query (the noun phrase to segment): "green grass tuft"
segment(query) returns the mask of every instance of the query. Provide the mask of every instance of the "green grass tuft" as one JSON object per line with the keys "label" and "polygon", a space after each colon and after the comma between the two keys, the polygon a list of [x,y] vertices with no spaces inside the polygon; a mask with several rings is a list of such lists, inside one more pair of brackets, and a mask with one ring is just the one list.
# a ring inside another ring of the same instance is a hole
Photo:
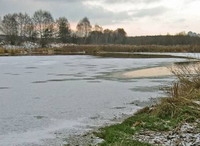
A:
{"label": "green grass tuft", "polygon": [[94,134],[105,140],[100,146],[142,146],[147,146],[151,144],[149,144],[133,140],[134,134],[140,132],[141,130],[162,131],[168,131],[178,127],[181,123],[186,122],[194,122],[198,119],[199,121],[200,115],[200,73],[200,69],[196,67],[192,66],[192,68],[187,66],[177,66],[176,70],[172,71],[178,79],[170,88],[167,88],[167,92],[170,97],[162,98],[159,103],[151,107],[146,107],[140,110],[132,116],[125,120],[120,124],[110,126],[100,129],[100,132]]}

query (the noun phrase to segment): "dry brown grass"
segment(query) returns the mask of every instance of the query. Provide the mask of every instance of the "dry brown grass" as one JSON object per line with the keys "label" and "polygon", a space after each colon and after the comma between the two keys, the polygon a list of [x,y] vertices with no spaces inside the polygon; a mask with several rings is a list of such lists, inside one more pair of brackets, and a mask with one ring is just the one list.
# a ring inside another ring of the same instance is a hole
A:
{"label": "dry brown grass", "polygon": [[[30,51],[28,51],[29,55],[49,55],[49,49],[51,53],[51,55],[58,55],[77,54],[81,54],[94,55],[99,53],[99,52],[103,53],[101,52],[138,52],[200,52],[200,45],[180,45],[172,46],[152,45],[138,45],[140,46],[132,45],[68,45],[70,46],[65,46],[61,48],[43,48],[33,49]],[[6,49],[7,53],[8,51],[8,55],[24,55],[22,51],[26,51],[26,49]],[[5,49],[0,48],[0,53],[4,53],[2,52],[6,50]],[[22,52],[21,54],[19,53]]]}
{"label": "dry brown grass", "polygon": [[172,73],[177,77],[177,81],[174,82],[171,87],[167,88],[167,92],[169,97],[161,99],[161,101],[153,108],[153,112],[152,113],[159,117],[164,118],[174,118],[181,117],[186,119],[191,116],[195,119],[200,117],[200,103],[199,105],[200,97],[200,66],[199,62],[194,64],[182,65],[176,65],[178,66],[172,68]]}
{"label": "dry brown grass", "polygon": [[0,48],[0,55],[3,55],[5,53],[5,49],[4,48]]}

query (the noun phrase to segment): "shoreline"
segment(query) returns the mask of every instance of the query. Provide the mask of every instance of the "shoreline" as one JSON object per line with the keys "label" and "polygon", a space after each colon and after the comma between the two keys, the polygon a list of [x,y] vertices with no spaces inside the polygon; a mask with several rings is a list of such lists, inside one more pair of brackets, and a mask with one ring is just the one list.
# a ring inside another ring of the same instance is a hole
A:
{"label": "shoreline", "polygon": [[137,70],[123,72],[121,75],[122,78],[130,79],[131,78],[144,78],[157,77],[172,76],[175,74],[173,73],[174,71],[177,72],[178,70],[178,73],[185,73],[182,71],[186,71],[189,75],[192,74],[196,74],[196,71],[199,70],[200,63],[199,60],[195,59],[193,60],[192,60],[184,62],[176,62],[170,65],[162,66],[153,67],[141,69],[135,69]]}
{"label": "shoreline", "polygon": [[140,78],[145,77],[143,78],[152,77],[156,77],[169,76],[173,75],[170,69],[172,67],[170,66],[163,66],[159,67],[153,67],[145,69],[138,69],[133,71],[129,71],[124,73],[122,73],[122,77],[125,78]]}
{"label": "shoreline", "polygon": [[[67,139],[66,137],[66,141],[67,143],[63,146],[68,146],[79,145],[86,146],[88,145],[95,146],[100,144],[105,141],[94,134],[100,132],[102,128],[109,127],[114,125],[119,124],[126,120],[126,119],[130,118],[136,114],[136,113],[144,108],[149,105],[144,105],[146,106],[140,106],[140,108],[132,113],[127,115],[122,115],[122,116],[112,120],[114,122],[108,123],[110,124],[106,123],[101,126],[97,127],[84,133],[79,135],[80,134],[74,135],[70,135]],[[127,79],[134,78],[139,78],[144,77],[146,78],[156,76],[165,76],[172,75],[172,73],[170,71],[168,66],[161,66],[159,67],[154,67],[143,69],[139,69],[132,71],[125,71],[124,73],[120,73],[120,75],[117,75],[117,78],[123,78]],[[152,102],[151,100],[147,101],[149,104],[150,106]],[[152,70],[153,74],[151,74],[151,72]],[[136,102],[137,104],[137,101]]]}
{"label": "shoreline", "polygon": [[200,113],[200,100],[198,95],[200,91],[197,85],[199,81],[199,77],[200,65],[199,61],[189,61],[191,62],[174,63],[173,65],[169,66],[154,67],[145,69],[140,69],[132,71],[125,72],[121,74],[121,77],[128,78],[143,78],[154,77],[169,76],[174,75],[179,79],[174,83],[172,84],[167,97],[162,98],[159,102],[153,105],[149,105],[143,108],[128,118],[123,121],[122,123],[113,125],[99,129],[99,133],[97,132],[96,136],[104,139],[103,143],[98,144],[101,145],[108,145],[114,146],[118,144],[123,145],[128,145],[132,146],[136,145],[140,146],[161,145],[200,145],[200,121],[199,117]]}
{"label": "shoreline", "polygon": [[121,116],[117,117],[112,117],[114,118],[109,121],[111,122],[107,122],[100,126],[96,126],[89,130],[84,132],[81,134],[69,135],[69,137],[65,138],[65,141],[63,146],[75,146],[73,145],[82,146],[97,146],[101,144],[101,143],[105,141],[106,140],[99,138],[100,137],[96,136],[96,133],[99,133],[103,128],[108,127],[119,124],[123,123],[123,122],[129,118],[133,117],[136,113],[146,107],[146,106],[153,105],[152,103],[158,101],[159,99],[159,97],[155,99],[149,99],[149,100],[144,102],[144,103],[137,100],[134,101],[134,103],[130,103],[138,106],[138,109],[129,114],[122,114]]}
{"label": "shoreline", "polygon": [[[186,121],[185,122],[183,121],[179,123],[177,128],[175,123],[171,125],[164,127],[167,131],[162,131],[161,129],[157,131],[149,130],[148,128],[143,130],[136,130],[136,133],[131,136],[133,136],[132,140],[134,140],[131,142],[135,142],[139,145],[144,146],[142,145],[157,144],[163,145],[172,144],[173,144],[179,141],[177,140],[188,141],[185,143],[190,143],[199,144],[199,140],[197,139],[198,135],[199,137],[198,130],[199,119],[197,119],[191,123]],[[75,144],[78,145],[80,144],[84,146],[85,145],[100,145],[105,142],[107,142],[107,140],[101,137],[102,129],[104,132],[104,130],[108,131],[113,129],[113,127],[117,127],[115,128],[122,127],[119,125],[122,125],[131,119],[135,117],[137,118],[138,114],[138,110],[129,115],[123,116],[118,119],[114,119],[115,123],[106,125],[106,124],[99,127],[100,128],[97,127],[93,130],[88,132],[83,135],[75,135],[69,138],[69,143],[65,146],[70,146]],[[176,70],[176,65],[169,65],[167,66],[153,67],[145,69],[139,69],[132,71],[127,71],[121,74],[120,77],[129,79],[132,78],[144,78],[155,77],[170,76],[174,75],[171,70]],[[139,113],[142,115],[147,115],[149,114],[146,114],[156,107],[153,105],[149,105],[139,108],[139,112],[145,110],[144,113]],[[186,63],[188,68],[193,71],[191,72],[193,73],[195,69],[192,67],[198,67],[199,63],[189,62],[190,63]],[[133,124],[131,128],[134,130],[146,123],[141,121],[140,122],[136,121],[131,124]],[[167,125],[168,125],[168,121],[163,123]],[[139,114],[139,119],[140,121],[142,119]],[[169,140],[168,137],[173,137]],[[145,111],[147,107],[149,110]],[[196,139],[192,139],[192,137],[195,137]],[[161,124],[162,122],[165,120],[161,120]],[[174,125],[175,129],[172,128]],[[126,131],[122,131],[120,132],[124,132]],[[181,137],[178,136],[180,135]]]}

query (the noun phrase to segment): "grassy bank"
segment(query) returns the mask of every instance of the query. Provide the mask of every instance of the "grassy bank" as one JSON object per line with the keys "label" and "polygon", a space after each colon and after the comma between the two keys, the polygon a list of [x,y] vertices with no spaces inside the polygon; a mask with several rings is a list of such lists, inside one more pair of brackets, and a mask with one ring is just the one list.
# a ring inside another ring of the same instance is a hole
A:
{"label": "grassy bank", "polygon": [[172,70],[177,79],[171,86],[165,89],[167,98],[161,98],[160,102],[155,105],[150,107],[146,107],[142,109],[132,116],[120,124],[118,124],[102,128],[100,131],[95,133],[96,136],[104,139],[104,142],[99,145],[103,146],[149,146],[148,141],[143,141],[133,137],[137,134],[146,131],[151,131],[160,132],[171,131],[175,129],[184,123],[193,123],[198,121],[198,126],[197,124],[196,132],[200,133],[200,122],[199,124],[200,116],[200,67],[196,65],[190,66],[182,65],[178,65],[178,67]]}
{"label": "grassy bank", "polygon": [[47,48],[27,49],[5,49],[1,47],[0,48],[0,55],[3,56],[8,56],[27,55],[96,55],[103,52],[103,53],[110,52],[108,53],[115,52],[132,52],[130,53],[137,52],[200,52],[200,45],[181,45],[171,46],[151,45],[138,45],[140,46],[132,45],[70,45],[60,48]]}

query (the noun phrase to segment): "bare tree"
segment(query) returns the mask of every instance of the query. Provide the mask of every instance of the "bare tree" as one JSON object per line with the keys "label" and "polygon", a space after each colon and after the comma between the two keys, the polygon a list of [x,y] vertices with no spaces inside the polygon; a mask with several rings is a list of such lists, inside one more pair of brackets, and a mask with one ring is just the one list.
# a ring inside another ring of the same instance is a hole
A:
{"label": "bare tree", "polygon": [[17,14],[15,14],[15,18],[17,22],[18,26],[18,37],[19,35],[21,39],[23,39],[27,38],[31,36],[30,29],[32,26],[32,21],[29,15],[25,13],[26,14],[19,13]]}
{"label": "bare tree", "polygon": [[92,32],[90,32],[89,37],[89,39],[90,43],[95,44],[101,44],[103,41],[103,28],[100,26],[96,24],[94,27]]}
{"label": "bare tree", "polygon": [[57,21],[57,26],[58,24],[57,28],[58,26],[58,37],[61,41],[62,42],[64,43],[69,42],[70,34],[71,30],[70,29],[70,25],[67,19],[68,18],[62,17],[60,17]]}
{"label": "bare tree", "polygon": [[50,12],[41,10],[39,10],[35,12],[33,16],[33,21],[35,29],[38,35],[38,37],[42,38],[46,29],[52,29],[53,27],[54,20],[53,19],[52,14],[51,16]]}
{"label": "bare tree", "polygon": [[114,31],[114,35],[115,43],[120,44],[124,44],[126,39],[126,33],[124,29],[122,28],[118,28],[118,29]]}
{"label": "bare tree", "polygon": [[104,41],[106,44],[113,43],[113,31],[109,29],[105,29],[103,33]]}
{"label": "bare tree", "polygon": [[86,16],[85,18],[84,18],[78,23],[76,29],[77,27],[77,32],[79,37],[86,37],[84,38],[88,37],[88,36],[91,31],[92,26],[91,26],[90,22]]}
{"label": "bare tree", "polygon": [[7,37],[7,40],[12,44],[14,45],[16,43],[18,31],[18,25],[14,14],[8,14],[4,16],[2,22],[1,20],[0,29]]}
{"label": "bare tree", "polygon": [[46,45],[48,40],[50,39],[48,38],[51,38],[53,34],[53,30],[54,22],[53,18],[50,12],[41,10],[39,10],[35,12],[33,16],[33,22],[35,31],[37,35],[40,39],[41,40],[40,42],[42,46],[45,46]]}
{"label": "bare tree", "polygon": [[95,44],[101,44],[103,41],[103,33],[100,31],[92,31],[89,36],[90,43]]}

